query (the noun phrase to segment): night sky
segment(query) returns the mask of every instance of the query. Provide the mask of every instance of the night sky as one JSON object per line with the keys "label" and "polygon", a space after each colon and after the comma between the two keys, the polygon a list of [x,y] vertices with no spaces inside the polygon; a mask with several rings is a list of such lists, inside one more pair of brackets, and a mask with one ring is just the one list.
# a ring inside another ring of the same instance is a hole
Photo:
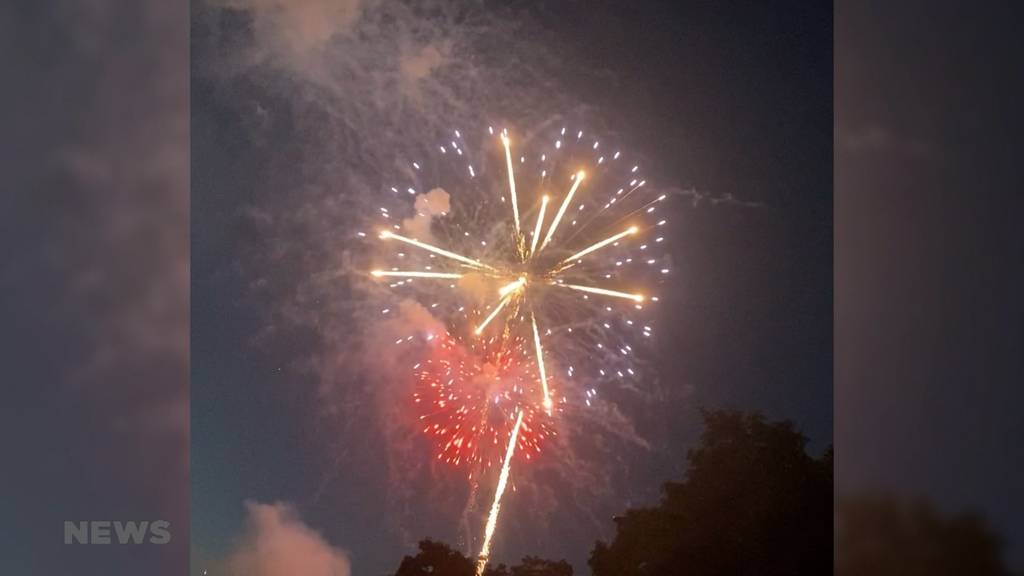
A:
{"label": "night sky", "polygon": [[[188,549],[188,357],[189,273],[187,5],[128,1],[60,4],[10,3],[0,8],[1,61],[13,80],[1,97],[6,133],[2,147],[7,183],[2,198],[0,237],[5,248],[0,268],[4,328],[0,332],[6,396],[0,426],[7,458],[0,473],[0,485],[7,495],[0,506],[0,572],[7,574],[181,574],[186,570]],[[168,545],[119,547],[63,545],[63,521],[115,518],[170,521],[174,537]]]}
{"label": "night sky", "polygon": [[963,13],[958,6],[919,2],[897,3],[846,3],[837,8],[837,54],[836,277],[836,406],[837,484],[840,491],[889,490],[908,498],[927,498],[946,512],[981,513],[1005,539],[1010,567],[1024,567],[1023,464],[1019,447],[1024,428],[1019,408],[1024,400],[1024,242],[1019,228],[1022,209],[1019,156],[1021,78],[1002,71],[1020,68],[1021,40],[1011,28],[1013,8],[992,6]]}
{"label": "night sky", "polygon": [[[655,450],[635,466],[623,502],[653,503],[663,481],[682,478],[686,452],[700,432],[699,408],[732,407],[760,411],[772,419],[792,419],[810,439],[809,449],[817,455],[832,442],[832,14],[828,5],[746,5],[577,2],[507,9],[508,21],[529,23],[531,49],[559,56],[544,62],[559,71],[563,99],[583,106],[649,160],[651,178],[663,186],[695,191],[701,199],[681,198],[673,210],[677,223],[669,239],[677,273],[666,294],[655,363],[667,395],[649,431]],[[274,306],[274,291],[288,292],[303,264],[263,269],[251,255],[281,247],[252,222],[251,213],[300,206],[279,198],[304,194],[311,159],[330,156],[314,144],[322,128],[308,126],[288,100],[296,96],[266,80],[262,71],[225,78],[201,73],[209,63],[252,36],[253,21],[244,13],[197,7],[193,14],[192,150],[192,475],[194,567],[223,554],[243,529],[244,501],[291,503],[303,521],[350,554],[355,572],[374,574],[393,569],[408,549],[380,504],[387,496],[382,462],[346,458],[346,443],[372,444],[382,439],[370,430],[361,437],[324,438],[334,427],[317,416],[317,379],[303,364],[319,345],[316,329],[267,329],[267,306]],[[568,559],[581,571],[594,540],[610,535],[610,517],[601,530],[559,535],[510,536],[507,547],[497,542],[496,559],[507,561],[527,552]],[[252,125],[265,117],[278,118],[263,136],[254,137]],[[413,539],[451,533],[446,525],[433,534],[412,534]],[[271,286],[268,291],[253,291],[254,277]]]}

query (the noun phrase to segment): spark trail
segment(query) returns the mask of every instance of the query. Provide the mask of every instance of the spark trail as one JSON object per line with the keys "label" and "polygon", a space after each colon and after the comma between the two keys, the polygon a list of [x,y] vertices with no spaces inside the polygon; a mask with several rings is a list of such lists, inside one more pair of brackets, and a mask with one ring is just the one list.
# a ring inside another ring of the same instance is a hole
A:
{"label": "spark trail", "polygon": [[477,576],[481,576],[487,563],[490,553],[491,542],[497,523],[498,516],[500,511],[501,500],[507,484],[514,452],[523,418],[523,412],[519,411],[516,421],[512,431],[506,451],[503,466],[499,478],[485,530],[484,540],[478,560],[476,572]]}

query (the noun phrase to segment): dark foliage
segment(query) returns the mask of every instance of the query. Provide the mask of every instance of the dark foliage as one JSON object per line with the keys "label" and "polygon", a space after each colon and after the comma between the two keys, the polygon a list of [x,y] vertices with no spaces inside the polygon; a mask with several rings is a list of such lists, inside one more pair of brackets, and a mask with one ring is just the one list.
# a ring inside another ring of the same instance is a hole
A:
{"label": "dark foliage", "polygon": [[416,556],[405,556],[394,576],[473,576],[475,572],[474,562],[457,551],[451,549],[448,545],[428,539],[419,542],[419,551]]}
{"label": "dark foliage", "polygon": [[682,574],[690,576],[715,575],[815,575],[832,573],[833,561],[832,449],[818,460],[805,453],[806,438],[789,422],[767,423],[759,416],[730,411],[704,412],[705,427],[700,446],[688,453],[689,469],[683,481],[666,483],[661,503],[654,508],[632,509],[616,519],[616,536],[609,545],[598,541],[589,561],[594,576],[636,576]]}
{"label": "dark foliage", "polygon": [[[682,482],[667,482],[661,502],[655,507],[628,510],[615,520],[617,533],[611,543],[597,542],[589,561],[593,576],[735,575],[784,576],[821,575],[835,573],[841,576],[949,576],[965,574],[976,576],[1007,576],[1000,539],[982,519],[971,515],[944,516],[924,502],[909,503],[885,496],[844,497],[839,503],[838,552],[833,562],[833,451],[831,447],[818,459],[805,453],[806,440],[791,422],[767,422],[759,416],[732,411],[704,412],[705,430],[699,446],[687,454],[689,468]],[[423,540],[418,555],[404,558],[395,576],[473,576],[475,562],[441,543]],[[571,564],[526,556],[518,566],[488,566],[485,576],[573,576]]]}
{"label": "dark foliage", "polygon": [[948,576],[969,574],[973,576],[1001,576],[1009,573],[1002,561],[1000,540],[981,518],[970,515],[942,516],[924,502],[907,503],[885,496],[861,496],[841,499],[839,513],[837,575],[842,576],[858,576],[866,573],[875,576]]}
{"label": "dark foliage", "polygon": [[573,576],[573,570],[570,564],[563,559],[557,562],[528,556],[522,559],[521,564],[511,567],[510,576]]}
{"label": "dark foliage", "polygon": [[[446,544],[427,539],[419,542],[419,551],[416,556],[405,556],[394,576],[473,576],[475,572],[475,561],[452,549]],[[564,560],[554,561],[528,556],[519,564],[508,567],[502,564],[496,567],[488,566],[484,573],[485,576],[573,576],[573,568]]]}

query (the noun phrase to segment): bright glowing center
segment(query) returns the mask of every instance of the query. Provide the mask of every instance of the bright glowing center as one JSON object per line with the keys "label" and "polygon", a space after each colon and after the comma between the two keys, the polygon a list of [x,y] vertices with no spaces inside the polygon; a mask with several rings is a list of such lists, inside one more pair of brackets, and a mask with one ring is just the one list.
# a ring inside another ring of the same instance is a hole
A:
{"label": "bright glowing center", "polygon": [[499,288],[499,294],[502,298],[511,293],[516,292],[523,288],[527,285],[528,278],[525,274],[520,276],[515,280]]}

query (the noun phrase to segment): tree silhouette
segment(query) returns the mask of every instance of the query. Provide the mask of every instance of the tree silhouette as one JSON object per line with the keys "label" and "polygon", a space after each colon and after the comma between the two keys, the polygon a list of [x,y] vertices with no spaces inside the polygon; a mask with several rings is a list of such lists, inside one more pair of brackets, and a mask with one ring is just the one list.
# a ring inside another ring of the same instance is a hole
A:
{"label": "tree silhouette", "polygon": [[788,421],[768,424],[760,415],[748,415],[733,411],[704,411],[705,429],[699,447],[687,453],[689,467],[683,482],[667,482],[660,505],[652,508],[632,509],[616,519],[616,536],[609,545],[598,541],[589,561],[594,576],[700,575],[791,575],[832,573],[833,556],[832,450],[819,460],[805,453],[806,438]]}
{"label": "tree silhouette", "polygon": [[902,502],[890,496],[863,495],[840,499],[837,574],[841,576],[858,576],[864,574],[879,576],[948,576],[966,574],[974,576],[1001,576],[1009,573],[1002,561],[1000,540],[981,518],[972,515],[940,516],[929,504],[922,502]]}
{"label": "tree silhouette", "polygon": [[[597,542],[589,562],[593,576],[731,575],[786,576],[830,574],[833,569],[833,451],[830,446],[819,460],[805,453],[806,440],[789,421],[767,422],[760,416],[731,411],[704,411],[705,430],[698,447],[687,453],[688,469],[683,481],[665,483],[662,501],[655,507],[628,510],[615,520],[617,533],[611,543]],[[964,574],[975,576],[1009,576],[1002,558],[1002,541],[980,517],[964,514],[946,517],[924,502],[904,502],[888,496],[860,495],[839,500],[838,547],[834,568],[839,576],[950,576]],[[404,557],[395,576],[473,576],[476,561],[443,544],[427,539],[420,542],[417,555]],[[484,576],[573,576],[571,564],[528,556],[515,566],[488,566]]]}
{"label": "tree silhouette", "polygon": [[[394,576],[473,576],[475,572],[475,560],[467,557],[443,543],[426,539],[419,542],[417,556],[405,556]],[[564,560],[556,561],[547,560],[527,555],[520,564],[506,567],[503,563],[495,567],[488,565],[483,576],[573,576],[573,568]]]}
{"label": "tree silhouette", "polygon": [[573,576],[573,570],[571,565],[563,559],[557,562],[531,556],[523,557],[522,563],[511,568],[510,576]]}
{"label": "tree silhouette", "polygon": [[418,543],[419,551],[416,556],[405,556],[394,576],[475,576],[475,566],[474,562],[445,544],[428,539],[424,539]]}
{"label": "tree silhouette", "polygon": [[[615,520],[617,533],[611,543],[597,542],[589,560],[593,576],[733,575],[788,576],[830,574],[833,569],[833,451],[830,446],[818,460],[805,452],[806,438],[788,421],[767,423],[761,416],[731,411],[704,411],[705,430],[698,447],[687,453],[688,469],[683,481],[665,483],[662,501],[655,507],[628,510]],[[839,503],[838,546],[834,572],[840,576],[1009,576],[1002,557],[1002,541],[981,518],[967,514],[944,516],[925,502],[903,502],[890,496],[865,495],[842,498]],[[476,562],[444,544],[427,539],[420,542],[417,555],[404,557],[395,576],[473,576]],[[528,556],[515,566],[488,566],[484,576],[573,576],[571,564]]]}

